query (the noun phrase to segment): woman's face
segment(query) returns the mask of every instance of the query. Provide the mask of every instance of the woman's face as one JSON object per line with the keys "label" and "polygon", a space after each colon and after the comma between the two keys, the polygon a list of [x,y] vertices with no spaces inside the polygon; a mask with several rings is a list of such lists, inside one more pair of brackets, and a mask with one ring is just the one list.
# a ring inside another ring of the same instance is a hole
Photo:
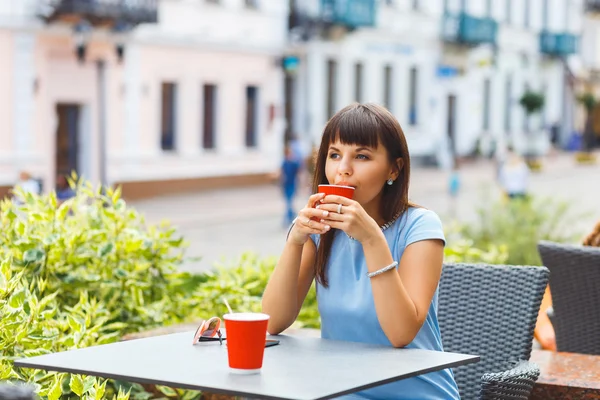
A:
{"label": "woman's face", "polygon": [[396,179],[398,174],[393,164],[389,162],[387,150],[380,144],[376,149],[359,145],[343,144],[337,140],[329,145],[325,166],[325,173],[329,184],[349,186],[355,187],[354,200],[361,204],[364,209],[374,218],[378,217],[379,203],[384,185],[388,179]]}

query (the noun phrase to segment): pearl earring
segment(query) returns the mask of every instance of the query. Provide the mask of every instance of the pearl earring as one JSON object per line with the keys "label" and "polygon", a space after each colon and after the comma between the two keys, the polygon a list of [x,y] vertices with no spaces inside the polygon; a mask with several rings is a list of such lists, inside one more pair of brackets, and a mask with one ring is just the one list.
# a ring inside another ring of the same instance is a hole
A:
{"label": "pearl earring", "polygon": [[392,185],[394,181],[390,178],[390,179],[387,180],[387,184],[391,186]]}

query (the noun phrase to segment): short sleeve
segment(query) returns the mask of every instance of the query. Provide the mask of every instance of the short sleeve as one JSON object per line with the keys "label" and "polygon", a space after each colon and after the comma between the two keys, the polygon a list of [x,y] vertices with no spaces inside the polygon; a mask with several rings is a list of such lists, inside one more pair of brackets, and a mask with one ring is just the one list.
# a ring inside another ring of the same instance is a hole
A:
{"label": "short sleeve", "polygon": [[442,240],[445,246],[446,242],[441,221],[437,214],[431,210],[423,209],[415,209],[412,214],[408,219],[407,224],[405,246],[407,246],[413,243],[424,240],[437,239]]}

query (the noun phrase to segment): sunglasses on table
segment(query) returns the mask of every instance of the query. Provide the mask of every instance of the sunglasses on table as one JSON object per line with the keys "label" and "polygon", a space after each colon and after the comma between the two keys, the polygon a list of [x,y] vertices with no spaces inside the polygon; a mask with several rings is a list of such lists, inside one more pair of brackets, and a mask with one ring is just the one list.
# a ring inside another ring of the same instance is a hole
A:
{"label": "sunglasses on table", "polygon": [[219,341],[221,345],[226,338],[223,338],[220,329],[221,321],[219,317],[213,317],[209,319],[202,322],[195,332],[192,345],[194,345],[200,342],[207,341]]}

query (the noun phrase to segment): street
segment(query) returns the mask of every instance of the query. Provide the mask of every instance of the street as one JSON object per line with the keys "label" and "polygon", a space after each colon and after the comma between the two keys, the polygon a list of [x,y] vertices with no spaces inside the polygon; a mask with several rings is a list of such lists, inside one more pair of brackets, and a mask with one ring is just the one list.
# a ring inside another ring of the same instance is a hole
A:
{"label": "street", "polygon": [[[243,252],[249,250],[264,256],[277,256],[281,251],[285,241],[286,229],[283,225],[284,202],[278,186],[274,185],[216,190],[153,198],[129,203],[145,215],[149,222],[171,221],[190,244],[186,255],[193,257],[201,256],[201,261],[186,263],[183,270],[198,272],[207,270],[219,263],[231,264]],[[475,209],[481,200],[483,192],[488,192],[491,199],[498,198],[499,192],[495,179],[495,166],[490,160],[478,160],[460,167],[461,184],[460,195],[454,200],[447,194],[448,172],[430,168],[413,168],[411,180],[410,196],[411,200],[438,213],[446,225],[455,217],[458,221],[469,221],[475,217]],[[589,212],[587,220],[575,221],[573,228],[584,235],[593,228],[595,222],[600,219],[600,165],[576,165],[573,154],[564,153],[544,158],[542,171],[530,175],[530,192],[537,196],[547,196],[570,202],[577,213]],[[306,201],[309,190],[305,190],[296,198],[296,208],[300,209]]]}

